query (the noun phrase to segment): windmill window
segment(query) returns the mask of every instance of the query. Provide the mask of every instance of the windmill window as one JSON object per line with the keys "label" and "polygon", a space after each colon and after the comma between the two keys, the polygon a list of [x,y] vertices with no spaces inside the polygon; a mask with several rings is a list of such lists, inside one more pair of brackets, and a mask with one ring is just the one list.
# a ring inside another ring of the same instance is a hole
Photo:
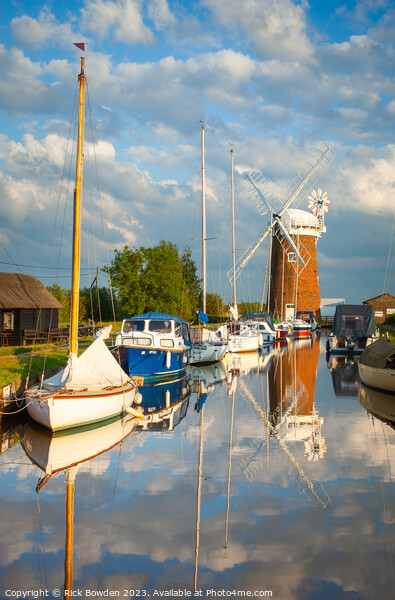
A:
{"label": "windmill window", "polygon": [[295,263],[296,261],[296,253],[294,252],[289,252],[288,255],[288,262]]}
{"label": "windmill window", "polygon": [[3,313],[3,318],[2,327],[4,332],[7,331],[14,331],[14,312],[12,311],[6,311],[4,312]]}

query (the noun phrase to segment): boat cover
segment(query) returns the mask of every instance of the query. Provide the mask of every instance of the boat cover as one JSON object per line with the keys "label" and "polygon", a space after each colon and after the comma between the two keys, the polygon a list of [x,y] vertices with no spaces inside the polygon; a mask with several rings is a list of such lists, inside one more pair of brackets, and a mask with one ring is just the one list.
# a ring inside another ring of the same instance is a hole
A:
{"label": "boat cover", "polygon": [[92,343],[80,356],[70,355],[66,367],[61,371],[52,377],[44,380],[42,387],[56,389],[62,388],[69,391],[74,390],[82,390],[97,391],[122,385],[130,379],[121,367],[106,345],[104,340],[109,337],[111,329],[111,325],[102,329],[96,333],[95,339]]}
{"label": "boat cover", "polygon": [[352,341],[367,338],[375,333],[376,327],[373,305],[364,304],[362,305],[338,305],[336,309],[332,331],[339,339]]}
{"label": "boat cover", "polygon": [[174,320],[180,323],[184,323],[187,324],[187,323],[178,317],[164,313],[154,312],[149,312],[151,313],[146,313],[132,317],[130,320],[161,320],[165,319],[170,320]]}
{"label": "boat cover", "polygon": [[272,316],[268,312],[262,311],[247,311],[240,317],[240,321],[254,321],[265,322],[269,325],[272,330],[274,330],[274,325]]}
{"label": "boat cover", "polygon": [[389,338],[383,336],[366,347],[360,357],[359,362],[367,366],[378,368],[395,368],[395,344],[390,341]]}

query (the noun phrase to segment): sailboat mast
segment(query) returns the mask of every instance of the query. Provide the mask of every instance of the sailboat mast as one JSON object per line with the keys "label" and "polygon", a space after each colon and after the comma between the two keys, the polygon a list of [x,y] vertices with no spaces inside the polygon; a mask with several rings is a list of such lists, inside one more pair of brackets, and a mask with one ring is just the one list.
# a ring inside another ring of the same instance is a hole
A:
{"label": "sailboat mast", "polygon": [[201,142],[202,164],[202,263],[201,267],[202,277],[202,309],[205,314],[206,312],[206,209],[205,186],[205,174],[204,151],[204,124],[202,124],[201,133]]}
{"label": "sailboat mast", "polygon": [[81,57],[81,72],[78,77],[79,83],[78,133],[76,168],[76,183],[74,193],[73,241],[72,283],[71,303],[70,342],[69,354],[77,354],[78,344],[78,324],[79,302],[80,272],[81,238],[81,197],[83,162],[84,115],[85,95],[85,86],[84,57]]}
{"label": "sailboat mast", "polygon": [[234,191],[233,168],[233,149],[230,150],[231,158],[231,191],[232,213],[232,245],[233,267],[233,300],[234,308],[238,307],[237,306],[236,291],[236,258],[235,235],[235,218],[234,195]]}

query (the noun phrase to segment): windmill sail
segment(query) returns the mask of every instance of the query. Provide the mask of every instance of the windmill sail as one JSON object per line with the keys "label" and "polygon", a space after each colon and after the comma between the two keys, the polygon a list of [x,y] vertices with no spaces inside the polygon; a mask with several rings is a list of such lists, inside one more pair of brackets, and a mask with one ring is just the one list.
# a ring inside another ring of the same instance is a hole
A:
{"label": "windmill sail", "polygon": [[[233,283],[233,279],[238,277],[247,263],[267,236],[271,232],[275,225],[279,226],[284,235],[284,227],[280,225],[280,219],[288,208],[294,203],[297,205],[296,201],[308,184],[315,184],[319,178],[326,170],[334,158],[335,154],[331,148],[323,143],[315,152],[311,158],[305,165],[295,178],[289,187],[293,190],[279,212],[274,217],[269,225],[247,249],[237,262],[236,268],[233,275],[233,270],[228,271],[228,277],[231,283]],[[273,210],[274,203],[272,199],[267,199],[260,186],[265,187],[266,181],[261,173],[255,169],[248,174],[246,178],[252,186],[252,190],[257,201],[261,214]],[[296,248],[296,256],[303,267],[306,262],[300,251]]]}

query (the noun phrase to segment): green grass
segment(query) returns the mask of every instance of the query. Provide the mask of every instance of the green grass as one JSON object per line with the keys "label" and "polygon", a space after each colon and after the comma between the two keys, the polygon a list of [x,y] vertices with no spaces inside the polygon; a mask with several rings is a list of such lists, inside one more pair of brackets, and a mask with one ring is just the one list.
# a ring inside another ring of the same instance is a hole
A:
{"label": "green grass", "polygon": [[[68,351],[63,342],[56,344],[47,344],[32,346],[26,346],[4,347],[0,348],[0,386],[3,386],[25,377],[29,374],[41,373],[43,369],[48,370],[64,366],[67,361],[67,355]],[[79,354],[83,351],[86,345],[93,341],[92,336],[78,339],[79,345]],[[18,356],[22,354],[31,354],[31,356]],[[7,358],[1,358],[2,356]]]}
{"label": "green grass", "polygon": [[395,331],[389,330],[385,326],[380,326],[379,329],[381,335],[387,335],[388,332],[388,334],[391,342],[395,343]]}
{"label": "green grass", "polygon": [[46,357],[44,353],[26,357],[12,357],[2,359],[0,363],[0,386],[3,386],[25,377],[29,374],[40,373],[44,370],[48,370],[65,365],[67,360],[67,349],[63,348],[58,348],[50,351]]}

